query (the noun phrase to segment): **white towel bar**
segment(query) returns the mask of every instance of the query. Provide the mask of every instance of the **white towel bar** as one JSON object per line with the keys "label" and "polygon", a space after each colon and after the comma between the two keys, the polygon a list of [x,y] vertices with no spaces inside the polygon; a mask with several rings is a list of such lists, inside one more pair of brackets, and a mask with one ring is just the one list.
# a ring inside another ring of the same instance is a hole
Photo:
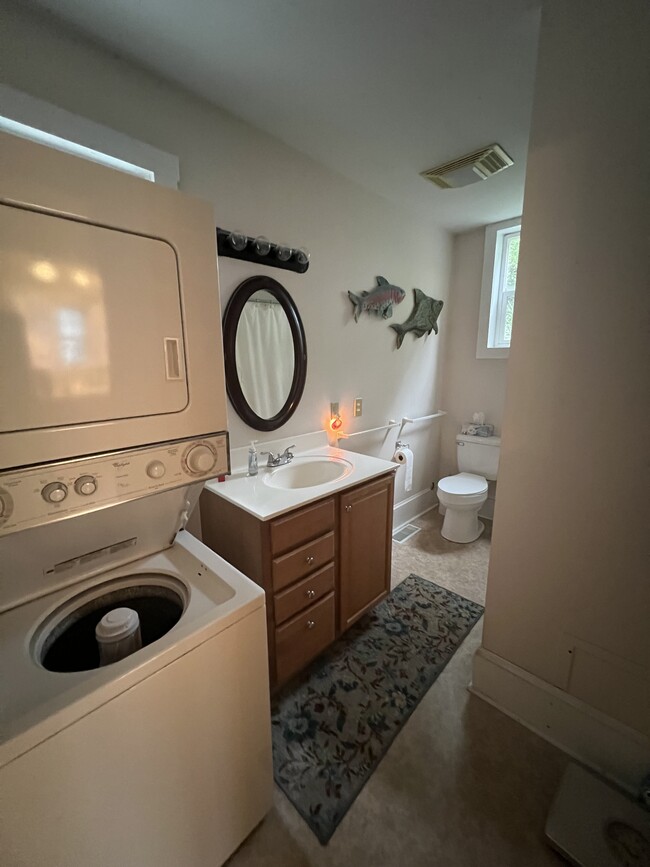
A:
{"label": "white towel bar", "polygon": [[398,433],[398,440],[400,436],[405,425],[409,423],[418,423],[424,421],[430,420],[446,415],[446,411],[437,411],[431,414],[415,418],[406,417],[402,417],[400,429]]}
{"label": "white towel bar", "polygon": [[400,423],[392,419],[385,425],[366,430],[354,432],[349,434],[343,433],[337,435],[337,439],[346,439],[362,435],[390,429],[399,425]]}
{"label": "white towel bar", "polygon": [[388,424],[370,429],[348,433],[337,434],[337,440],[343,439],[347,439],[376,432],[390,429],[399,426],[400,428],[400,434],[405,424],[412,423],[417,423],[429,420],[446,415],[446,411],[437,411],[433,413],[425,416],[414,418],[406,417],[402,417],[401,422],[390,419]]}
{"label": "white towel bar", "polygon": [[428,420],[436,418],[447,414],[445,411],[437,411],[432,414],[420,417],[415,418],[405,417],[402,418],[402,424],[409,423],[414,423]]}

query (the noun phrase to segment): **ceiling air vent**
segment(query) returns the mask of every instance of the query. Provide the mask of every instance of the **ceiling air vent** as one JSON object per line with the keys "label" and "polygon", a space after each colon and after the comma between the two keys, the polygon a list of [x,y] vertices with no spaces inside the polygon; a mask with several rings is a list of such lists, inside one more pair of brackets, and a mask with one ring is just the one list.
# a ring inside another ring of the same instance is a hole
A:
{"label": "ceiling air vent", "polygon": [[499,144],[494,144],[477,151],[421,173],[421,176],[431,181],[441,188],[446,189],[462,187],[488,178],[513,165],[513,161]]}

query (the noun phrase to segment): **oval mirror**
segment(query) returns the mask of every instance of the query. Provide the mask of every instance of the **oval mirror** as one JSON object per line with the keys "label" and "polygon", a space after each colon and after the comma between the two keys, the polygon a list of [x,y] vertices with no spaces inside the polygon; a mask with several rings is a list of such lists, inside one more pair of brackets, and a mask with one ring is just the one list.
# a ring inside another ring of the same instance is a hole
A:
{"label": "oval mirror", "polygon": [[247,279],[237,287],[226,306],[223,323],[226,386],[229,399],[239,416],[252,428],[263,431],[272,431],[285,424],[297,408],[303,392],[306,378],[307,356],[304,328],[294,301],[282,285],[270,277],[259,276]]}

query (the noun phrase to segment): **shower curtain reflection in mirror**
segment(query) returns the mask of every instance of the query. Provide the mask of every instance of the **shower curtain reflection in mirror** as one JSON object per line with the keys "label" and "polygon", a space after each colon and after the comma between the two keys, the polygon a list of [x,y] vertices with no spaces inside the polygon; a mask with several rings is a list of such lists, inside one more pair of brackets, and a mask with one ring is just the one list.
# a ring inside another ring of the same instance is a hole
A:
{"label": "shower curtain reflection in mirror", "polygon": [[287,400],[291,389],[294,373],[294,360],[293,339],[288,319],[281,305],[269,294],[263,291],[256,291],[244,305],[237,328],[235,352],[237,369],[242,391],[246,400],[255,413],[261,418],[268,419],[277,415]]}

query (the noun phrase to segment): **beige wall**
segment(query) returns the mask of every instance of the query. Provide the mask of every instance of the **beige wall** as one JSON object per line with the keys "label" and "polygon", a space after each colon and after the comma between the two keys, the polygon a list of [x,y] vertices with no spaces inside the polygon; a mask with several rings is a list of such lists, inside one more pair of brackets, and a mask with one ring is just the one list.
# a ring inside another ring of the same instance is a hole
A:
{"label": "beige wall", "polygon": [[[305,395],[295,416],[275,435],[288,437],[323,428],[331,400],[338,400],[349,419],[354,396],[364,398],[364,415],[354,423],[358,429],[381,425],[390,417],[425,415],[439,405],[440,360],[447,327],[447,310],[441,316],[441,335],[415,340],[408,334],[400,351],[395,350],[395,335],[384,322],[365,317],[355,325],[346,291],[371,289],[378,274],[403,287],[408,294],[392,321],[405,321],[412,307],[412,288],[418,287],[437,298],[447,299],[451,241],[447,233],[425,223],[246,124],[55,26],[47,18],[8,4],[0,31],[0,51],[3,79],[12,86],[179,156],[182,189],[214,202],[216,223],[225,228],[239,228],[250,234],[264,234],[275,241],[308,246],[313,262],[306,276],[270,269],[266,272],[284,284],[299,306],[307,336],[309,364]],[[416,458],[413,490],[427,489],[438,474],[438,427],[424,424],[408,433]],[[262,271],[259,267],[226,259],[220,262],[222,306],[242,279]],[[396,441],[394,437],[353,440],[366,452],[390,457]],[[230,408],[229,423],[234,446],[261,435],[247,428]],[[396,500],[404,498],[401,479],[396,490]]]}
{"label": "beige wall", "polygon": [[650,733],[649,669],[650,659],[650,579],[648,553],[648,432],[649,316],[648,223],[648,5],[646,0],[629,0],[614,4],[550,0],[545,5],[524,206],[524,222],[512,346],[508,366],[508,386],[484,632],[484,648],[640,732]]}
{"label": "beige wall", "polygon": [[[476,347],[484,253],[485,227],[456,235],[453,244],[447,341],[444,365],[442,401],[447,414],[442,425],[440,477],[458,472],[455,438],[464,422],[471,421],[474,412],[484,411],[487,422],[495,424],[495,433],[500,436],[504,409],[507,359],[476,359]],[[492,515],[495,484],[490,483],[488,501],[482,513],[488,518]]]}

